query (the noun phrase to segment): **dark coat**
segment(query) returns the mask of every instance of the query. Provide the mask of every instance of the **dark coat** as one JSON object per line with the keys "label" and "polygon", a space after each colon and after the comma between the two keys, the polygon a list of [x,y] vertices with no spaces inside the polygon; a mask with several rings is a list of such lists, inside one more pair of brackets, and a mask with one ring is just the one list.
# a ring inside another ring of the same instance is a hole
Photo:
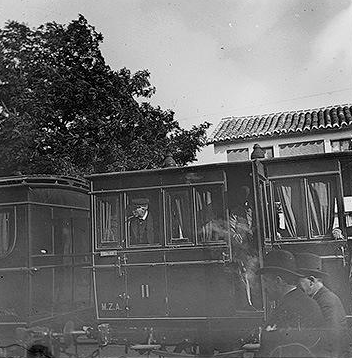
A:
{"label": "dark coat", "polygon": [[154,228],[153,217],[149,211],[145,220],[141,219],[137,217],[133,217],[130,221],[130,245],[146,244],[150,244],[154,242]]}
{"label": "dark coat", "polygon": [[280,350],[280,356],[300,357],[302,356],[307,357],[311,352],[312,347],[320,340],[320,330],[324,324],[324,320],[319,307],[317,303],[298,288],[297,288],[285,295],[280,301],[268,318],[263,329],[260,352],[259,357],[267,357],[278,354]]}
{"label": "dark coat", "polygon": [[327,330],[327,335],[325,339],[325,347],[332,355],[341,357],[347,355],[350,340],[346,318],[346,313],[341,301],[337,295],[325,287],[324,286],[312,297],[318,304],[322,312]]}
{"label": "dark coat", "polygon": [[266,322],[266,326],[272,326],[276,325],[277,329],[287,329],[291,328],[295,329],[314,328],[320,328],[324,325],[324,320],[318,304],[313,299],[309,297],[303,292],[297,288],[296,289],[288,293],[283,297]]}

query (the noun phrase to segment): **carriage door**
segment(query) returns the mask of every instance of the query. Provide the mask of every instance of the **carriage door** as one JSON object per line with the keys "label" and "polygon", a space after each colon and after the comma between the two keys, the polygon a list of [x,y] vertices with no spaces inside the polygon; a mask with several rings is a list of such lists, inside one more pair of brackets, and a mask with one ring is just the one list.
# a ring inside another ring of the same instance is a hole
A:
{"label": "carriage door", "polygon": [[[254,231],[255,237],[258,247],[258,252],[259,264],[261,268],[263,264],[263,260],[264,248],[266,242],[271,242],[271,234],[269,220],[269,207],[270,209],[268,190],[268,183],[266,175],[265,168],[262,163],[258,160],[254,160],[252,163],[253,183],[254,193],[255,211],[256,225]],[[262,297],[265,317],[267,310],[267,302],[266,297],[262,289]]]}
{"label": "carriage door", "polygon": [[252,163],[253,181],[255,208],[256,225],[255,230],[258,247],[260,264],[262,264],[263,252],[265,243],[271,242],[271,232],[269,222],[269,206],[268,183],[264,166],[259,160],[254,160]]}

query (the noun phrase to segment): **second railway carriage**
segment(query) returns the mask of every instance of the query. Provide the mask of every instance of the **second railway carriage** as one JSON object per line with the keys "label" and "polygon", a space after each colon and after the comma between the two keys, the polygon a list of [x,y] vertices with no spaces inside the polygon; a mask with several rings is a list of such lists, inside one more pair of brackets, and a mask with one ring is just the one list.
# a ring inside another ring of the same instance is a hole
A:
{"label": "second railway carriage", "polygon": [[93,241],[93,273],[95,293],[96,316],[98,323],[109,323],[112,339],[119,343],[154,342],[167,345],[176,345],[176,351],[188,345],[198,345],[205,353],[217,349],[222,351],[242,346],[243,339],[252,335],[261,324],[269,308],[261,287],[260,279],[255,273],[262,263],[262,256],[269,250],[283,248],[295,252],[313,252],[323,257],[324,269],[330,273],[330,287],[340,295],[347,312],[351,313],[350,276],[350,240],[352,236],[352,155],[340,153],[235,163],[227,163],[199,166],[130,172],[97,174],[90,176],[91,190]]}
{"label": "second railway carriage", "polygon": [[1,344],[14,342],[16,338],[15,329],[30,329],[30,327],[45,327],[60,331],[67,321],[72,320],[77,323],[84,321],[91,322],[93,302],[92,279],[91,270],[83,268],[91,265],[90,222],[88,187],[85,180],[73,178],[47,175],[0,177],[0,330]]}

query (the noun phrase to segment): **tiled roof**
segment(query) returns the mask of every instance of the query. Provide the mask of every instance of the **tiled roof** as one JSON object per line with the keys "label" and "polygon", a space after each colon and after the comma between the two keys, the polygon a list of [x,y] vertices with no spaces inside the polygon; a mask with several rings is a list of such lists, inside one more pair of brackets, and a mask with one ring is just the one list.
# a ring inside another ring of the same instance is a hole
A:
{"label": "tiled roof", "polygon": [[348,127],[352,128],[352,104],[346,104],[314,109],[301,110],[297,111],[275,113],[263,115],[240,117],[231,117],[223,118],[210,137],[207,143],[214,143],[232,140],[238,140],[273,137],[285,134],[310,133],[315,133],[313,131],[337,129]]}

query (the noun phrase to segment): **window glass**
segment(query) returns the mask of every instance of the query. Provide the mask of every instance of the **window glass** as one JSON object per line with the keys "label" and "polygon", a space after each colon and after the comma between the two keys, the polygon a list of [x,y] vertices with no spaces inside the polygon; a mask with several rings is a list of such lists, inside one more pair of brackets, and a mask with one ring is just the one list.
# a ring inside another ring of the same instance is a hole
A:
{"label": "window glass", "polygon": [[224,221],[224,207],[222,190],[221,186],[207,186],[203,187],[197,187],[195,190],[196,225],[197,229],[197,242],[202,243],[224,240],[225,238],[223,233],[224,231],[220,229]]}
{"label": "window glass", "polygon": [[44,255],[53,253],[53,221],[52,217],[53,213],[53,209],[51,207],[47,206],[32,205],[29,209],[31,212],[30,219],[31,217],[31,226],[30,224],[31,232],[30,231],[32,245],[31,249],[32,255]]}
{"label": "window glass", "polygon": [[160,244],[161,219],[160,218],[160,190],[139,190],[127,193],[127,205],[126,216],[128,244],[131,246],[142,245],[155,245]]}
{"label": "window glass", "polygon": [[15,219],[16,221],[15,213],[15,209],[12,207],[1,207],[0,210],[0,257],[6,256],[8,254],[12,251],[15,243]]}
{"label": "window glass", "polygon": [[167,233],[167,242],[171,244],[177,244],[188,243],[193,241],[192,228],[192,217],[191,198],[191,194],[190,189],[186,188],[181,188],[177,189],[171,189],[165,190],[166,219]]}
{"label": "window glass", "polygon": [[238,149],[228,150],[227,153],[227,159],[229,162],[236,161],[234,162],[241,161],[248,161],[249,159],[249,153],[248,148],[241,148],[243,149]]}
{"label": "window glass", "polygon": [[274,183],[274,192],[276,215],[277,239],[292,238],[317,238],[322,237],[333,238],[342,237],[342,232],[339,228],[339,217],[337,201],[337,194],[336,177],[326,177],[302,178],[292,179],[280,181]]}
{"label": "window glass", "polygon": [[290,180],[279,181],[274,183],[274,196],[276,215],[276,220],[277,238],[300,238],[307,237],[307,233],[305,224],[306,220],[305,212],[304,189],[304,183],[303,179],[288,179]]}
{"label": "window glass", "polygon": [[333,152],[346,151],[351,150],[352,148],[352,146],[351,139],[341,139],[339,140],[335,140],[331,141],[331,145],[332,149]]}
{"label": "window glass", "polygon": [[264,151],[264,157],[267,158],[273,158],[274,156],[273,147],[265,147],[261,149]]}
{"label": "window glass", "polygon": [[308,195],[308,206],[310,221],[310,232],[312,237],[321,236],[331,236],[333,228],[338,226],[337,198],[336,197],[336,183],[329,178],[323,178],[321,179],[315,179],[309,180],[307,193]]}
{"label": "window glass", "polygon": [[121,197],[118,193],[117,195],[113,195],[96,197],[96,230],[98,246],[100,247],[113,245],[116,246],[121,246],[121,205]]}
{"label": "window glass", "polygon": [[53,208],[54,226],[54,254],[63,256],[63,263],[70,263],[71,258],[64,256],[72,254],[72,237],[73,235],[71,209],[57,208]]}

